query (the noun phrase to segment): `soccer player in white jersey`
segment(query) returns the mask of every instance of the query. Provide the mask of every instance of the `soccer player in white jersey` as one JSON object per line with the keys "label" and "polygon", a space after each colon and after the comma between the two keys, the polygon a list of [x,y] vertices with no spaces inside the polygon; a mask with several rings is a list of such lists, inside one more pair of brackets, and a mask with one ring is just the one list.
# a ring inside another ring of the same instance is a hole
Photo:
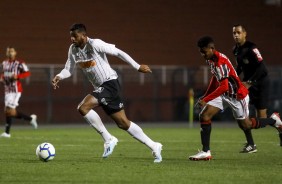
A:
{"label": "soccer player in white jersey", "polygon": [[18,102],[21,96],[23,90],[22,87],[20,80],[29,76],[30,76],[30,73],[28,68],[24,62],[24,61],[17,59],[16,58],[17,53],[14,47],[8,47],[6,53],[7,59],[2,62],[2,71],[1,75],[0,80],[4,85],[5,93],[5,111],[6,123],[5,132],[0,135],[0,137],[9,138],[11,137],[10,130],[12,123],[12,118],[22,119],[30,122],[30,123],[36,130],[37,126],[37,116],[33,114],[31,115],[27,115],[18,111],[17,110]]}
{"label": "soccer player in white jersey", "polygon": [[78,111],[91,126],[93,126],[102,137],[104,141],[104,152],[102,157],[106,158],[111,155],[118,141],[118,139],[109,133],[102,122],[98,114],[93,109],[96,107],[101,106],[106,113],[115,121],[118,127],[126,131],[136,139],[151,149],[154,157],[154,162],[158,163],[162,161],[161,151],[162,149],[162,144],[155,142],[149,138],[137,124],[127,119],[124,109],[124,105],[120,96],[120,86],[117,73],[112,69],[107,59],[106,55],[116,56],[132,66],[135,69],[143,73],[151,73],[150,68],[146,65],[140,65],[133,60],[130,56],[121,50],[115,47],[115,45],[106,43],[99,39],[92,39],[86,36],[86,26],[82,24],[74,24],[70,29],[70,34],[72,43],[69,49],[67,62],[64,69],[59,74],[55,76],[52,82],[54,89],[58,88],[58,82],[71,76],[75,66],[79,67],[84,73],[94,88],[93,93],[87,95],[78,106]]}

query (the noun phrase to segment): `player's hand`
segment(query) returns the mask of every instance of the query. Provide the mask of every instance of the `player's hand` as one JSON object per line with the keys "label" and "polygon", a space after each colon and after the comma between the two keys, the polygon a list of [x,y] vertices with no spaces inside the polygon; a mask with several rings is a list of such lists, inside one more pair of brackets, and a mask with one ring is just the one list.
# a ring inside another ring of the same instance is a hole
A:
{"label": "player's hand", "polygon": [[18,76],[15,74],[11,76],[11,80],[14,80],[12,81],[17,80],[18,80]]}
{"label": "player's hand", "polygon": [[194,106],[194,107],[199,109],[203,108],[206,104],[206,102],[202,100],[202,96],[201,98],[199,98],[195,105]]}
{"label": "player's hand", "polygon": [[53,88],[55,89],[59,88],[59,85],[58,84],[61,79],[59,76],[55,76],[52,81]]}
{"label": "player's hand", "polygon": [[152,72],[148,65],[140,65],[140,67],[138,71],[142,73],[152,73]]}
{"label": "player's hand", "polygon": [[206,106],[207,103],[201,99],[199,102],[200,107],[203,108],[205,106]]}
{"label": "player's hand", "polygon": [[242,82],[242,83],[248,90],[252,85],[250,83],[246,82]]}

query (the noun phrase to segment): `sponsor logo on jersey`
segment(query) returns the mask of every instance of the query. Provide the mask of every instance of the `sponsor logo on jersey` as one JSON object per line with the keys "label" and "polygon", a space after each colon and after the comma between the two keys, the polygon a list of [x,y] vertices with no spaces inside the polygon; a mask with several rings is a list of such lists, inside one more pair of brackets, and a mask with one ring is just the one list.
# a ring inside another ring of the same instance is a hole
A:
{"label": "sponsor logo on jersey", "polygon": [[85,68],[83,69],[90,68],[96,66],[96,61],[94,60],[90,60],[92,61],[79,61],[77,62],[80,67],[81,68]]}

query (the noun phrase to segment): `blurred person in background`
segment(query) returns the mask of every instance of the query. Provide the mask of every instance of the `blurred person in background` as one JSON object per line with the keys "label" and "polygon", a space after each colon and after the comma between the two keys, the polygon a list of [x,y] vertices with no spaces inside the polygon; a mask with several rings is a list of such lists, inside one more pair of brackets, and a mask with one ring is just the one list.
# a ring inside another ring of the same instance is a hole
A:
{"label": "blurred person in background", "polygon": [[[268,71],[265,65],[265,62],[257,46],[253,43],[247,40],[247,33],[246,28],[242,25],[238,24],[233,26],[233,37],[235,42],[235,46],[233,48],[233,53],[236,59],[237,64],[236,69],[238,76],[242,75],[242,82],[245,86],[249,90],[250,104],[254,106],[256,110],[256,116],[259,118],[267,118],[267,112],[269,97],[270,80],[268,75]],[[251,130],[244,130],[247,142],[242,149],[241,153],[252,153],[257,151],[257,149],[252,136]],[[280,146],[282,146],[282,132],[279,132]]]}
{"label": "blurred person in background", "polygon": [[29,122],[36,130],[38,126],[37,123],[37,116],[33,114],[31,115],[27,115],[17,110],[19,100],[23,91],[22,85],[20,80],[30,76],[30,72],[24,61],[16,58],[17,54],[15,47],[7,47],[6,53],[7,59],[2,62],[1,70],[2,69],[0,80],[4,85],[5,95],[4,99],[5,101],[5,109],[4,109],[6,121],[5,132],[0,135],[0,137],[7,138],[11,137],[10,131],[12,123],[12,118],[22,119]]}

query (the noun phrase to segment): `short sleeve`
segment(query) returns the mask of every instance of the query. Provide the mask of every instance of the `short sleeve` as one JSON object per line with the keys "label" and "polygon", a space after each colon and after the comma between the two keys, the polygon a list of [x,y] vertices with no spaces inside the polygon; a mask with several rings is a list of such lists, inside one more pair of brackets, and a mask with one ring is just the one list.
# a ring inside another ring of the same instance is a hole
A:
{"label": "short sleeve", "polygon": [[30,71],[29,70],[28,66],[24,63],[26,62],[21,62],[19,66],[19,68],[21,72],[21,73],[26,72]]}

